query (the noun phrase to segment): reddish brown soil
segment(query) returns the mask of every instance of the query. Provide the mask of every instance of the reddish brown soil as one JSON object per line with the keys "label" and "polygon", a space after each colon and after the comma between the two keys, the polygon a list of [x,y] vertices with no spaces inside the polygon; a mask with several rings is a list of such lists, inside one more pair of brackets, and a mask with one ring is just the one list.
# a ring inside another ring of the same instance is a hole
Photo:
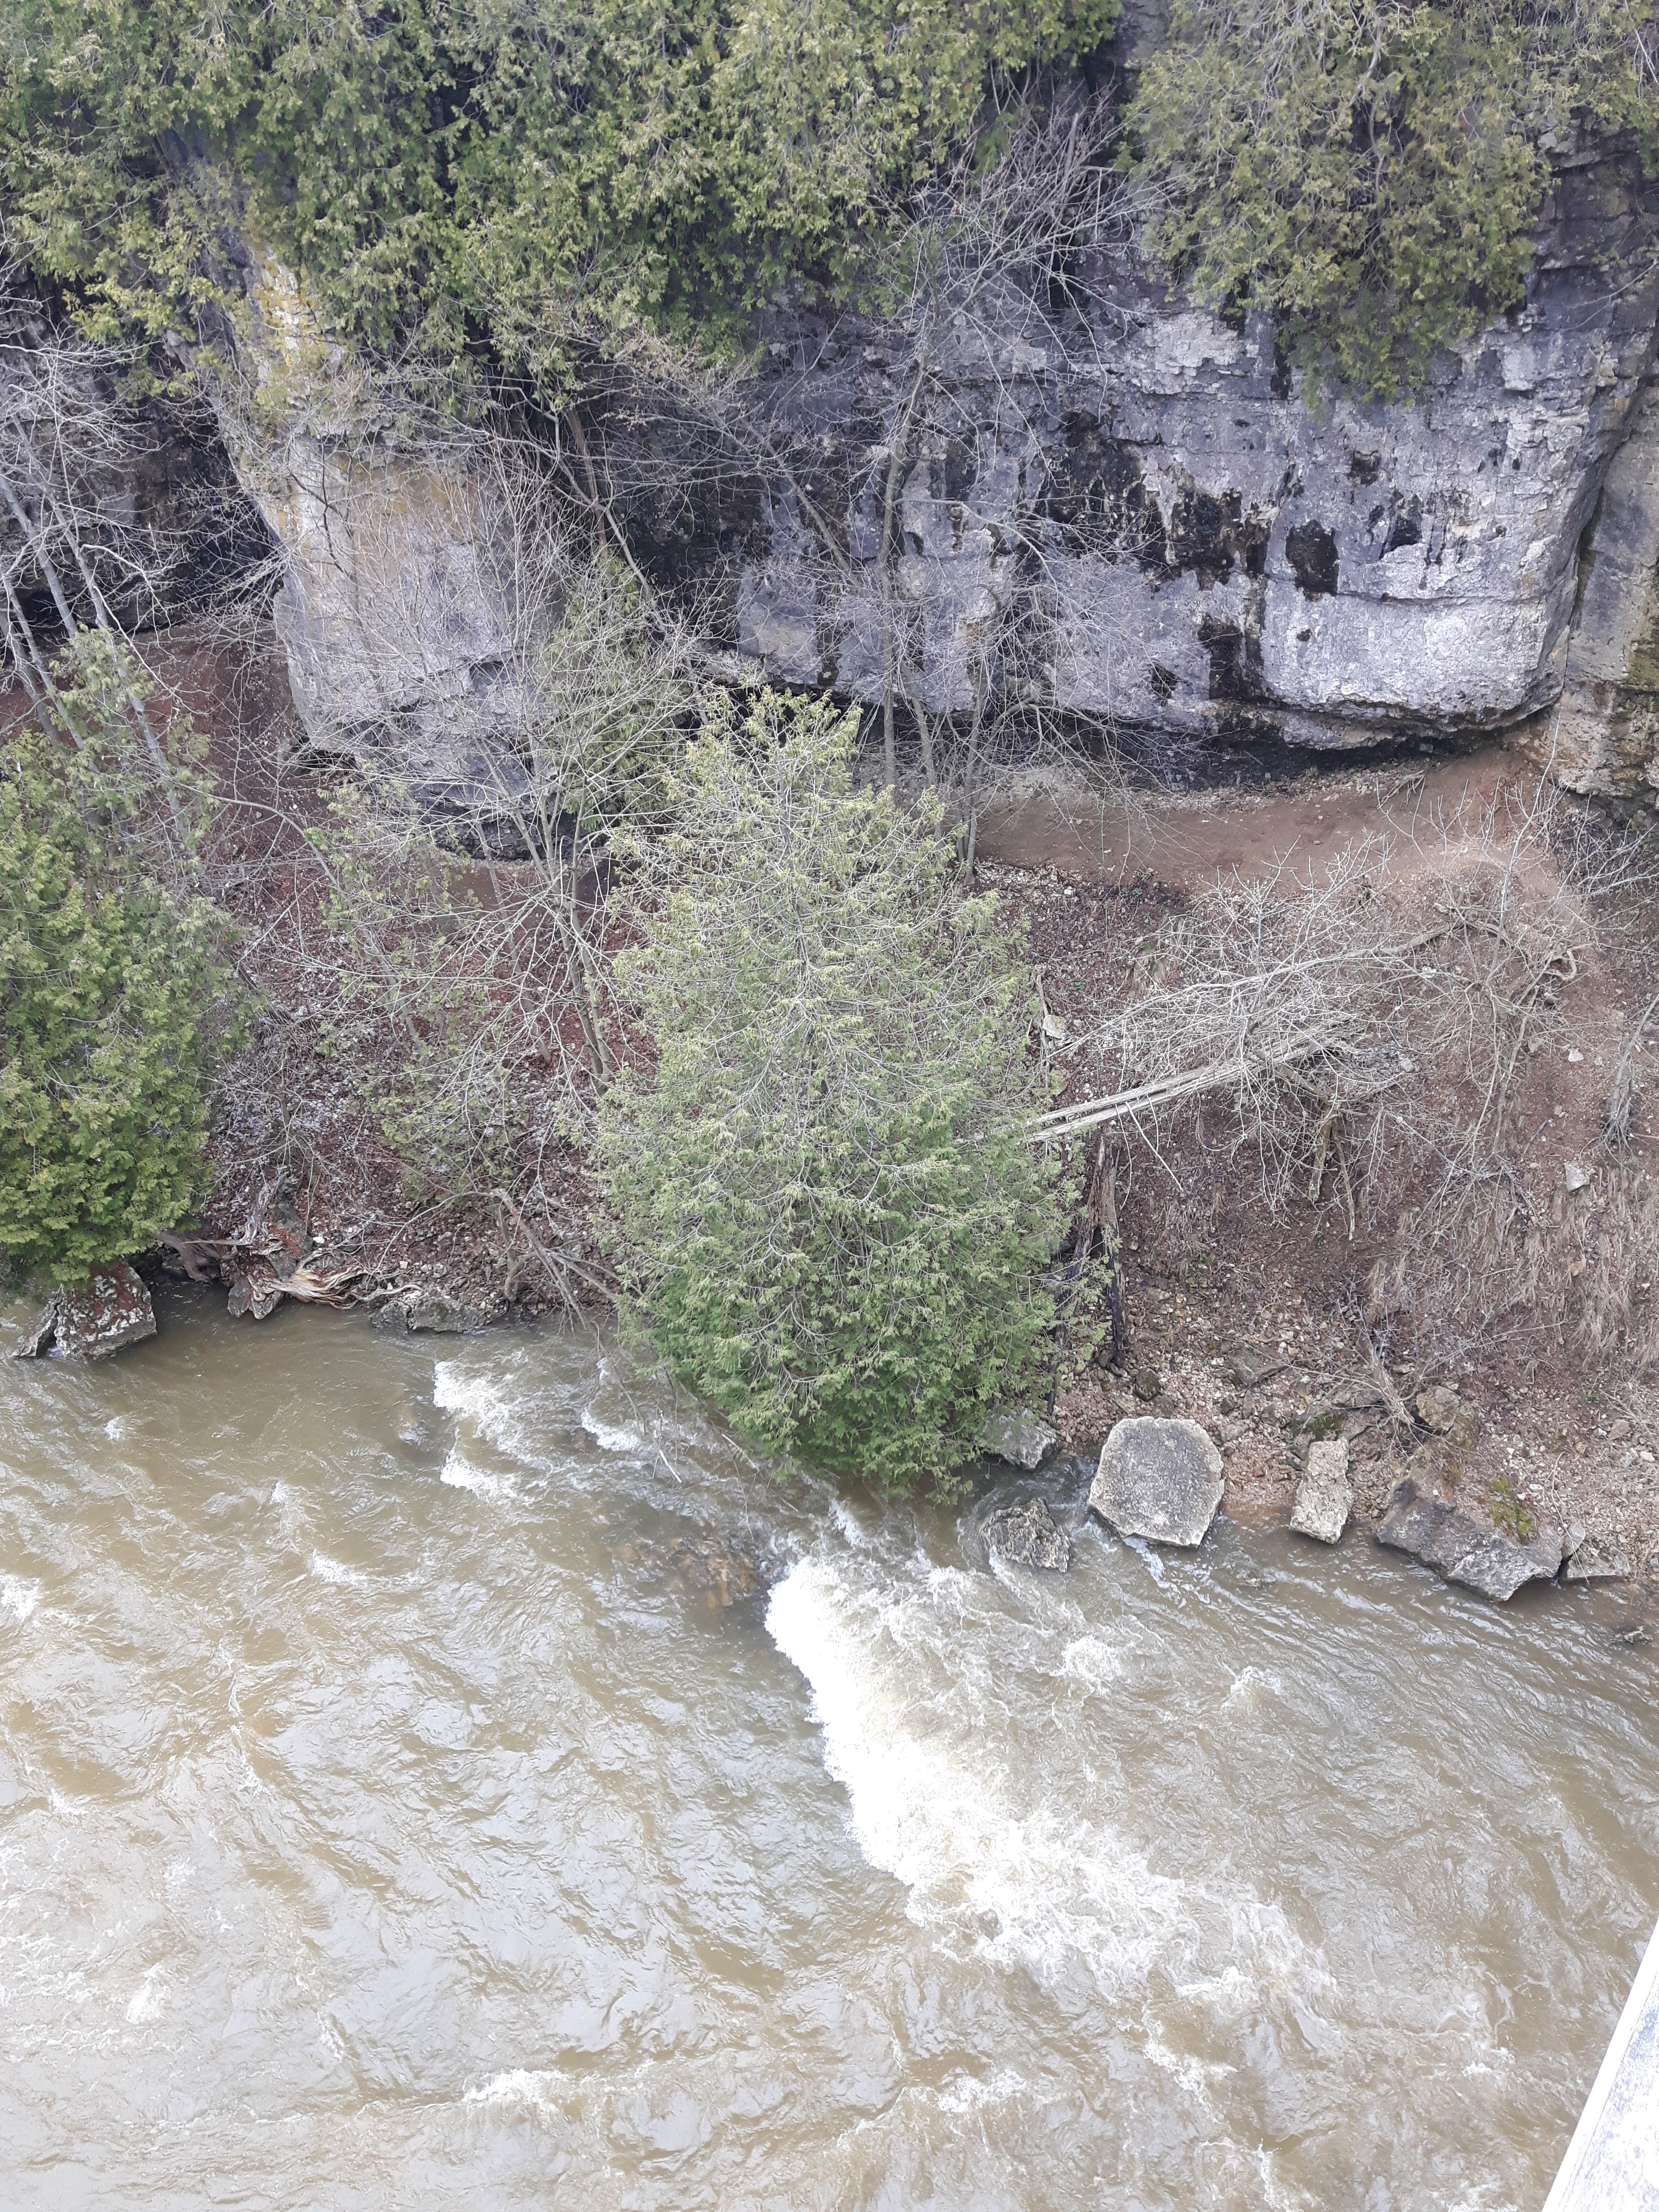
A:
{"label": "reddish brown soil", "polygon": [[[1126,1411],[1162,1407],[1200,1419],[1224,1445],[1230,1511],[1244,1520],[1284,1521],[1300,1469],[1291,1445],[1297,1417],[1327,1406],[1370,1370],[1380,1334],[1366,1315],[1364,1287],[1372,1262],[1388,1245],[1389,1222],[1345,1235],[1331,1208],[1295,1204],[1273,1218],[1221,1146],[1180,1140],[1156,1161],[1144,1146],[1129,1150],[1130,1187],[1122,1205],[1124,1297],[1132,1341],[1121,1374],[1095,1368],[1060,1397],[1056,1413],[1068,1443],[1091,1443]],[[1394,893],[1405,897],[1479,805],[1526,781],[1525,764],[1498,747],[1413,771],[1310,772],[1288,788],[1164,796],[1039,790],[984,823],[985,878],[1025,914],[1048,1002],[1074,1035],[1121,992],[1134,949],[1216,875],[1322,869],[1357,836],[1389,835]],[[1382,1346],[1393,1381],[1408,1401],[1428,1382],[1449,1380],[1482,1419],[1463,1480],[1478,1495],[1500,1479],[1540,1514],[1620,1540],[1634,1565],[1659,1570],[1659,1395],[1653,1374],[1585,1357],[1567,1322],[1540,1330],[1515,1322],[1436,1346]],[[1517,1109],[1522,1164],[1545,1189],[1559,1182],[1561,1158],[1598,1160],[1609,1073],[1632,1020],[1659,986],[1659,904],[1650,886],[1606,903],[1549,1046],[1523,1062]],[[1377,1518],[1413,1441],[1380,1412],[1337,1406],[1352,1453],[1358,1514]],[[1659,1056],[1651,1031],[1633,1136],[1637,1170],[1659,1169]],[[1241,1353],[1278,1370],[1253,1387],[1229,1376]]]}

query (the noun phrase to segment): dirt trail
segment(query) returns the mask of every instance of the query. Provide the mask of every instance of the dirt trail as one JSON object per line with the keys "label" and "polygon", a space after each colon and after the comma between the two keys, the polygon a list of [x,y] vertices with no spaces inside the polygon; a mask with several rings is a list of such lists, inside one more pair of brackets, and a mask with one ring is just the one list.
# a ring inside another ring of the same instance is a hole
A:
{"label": "dirt trail", "polygon": [[986,811],[979,847],[988,861],[1004,866],[1049,868],[1076,882],[1126,882],[1143,872],[1174,888],[1189,890],[1221,874],[1259,878],[1288,864],[1298,874],[1323,869],[1359,835],[1386,836],[1398,846],[1420,840],[1439,844],[1440,825],[1492,800],[1504,786],[1538,780],[1520,756],[1495,744],[1463,757],[1413,766],[1396,763],[1349,770],[1321,768],[1294,786],[1180,793],[1092,793],[1083,787],[1038,787],[1012,804]]}

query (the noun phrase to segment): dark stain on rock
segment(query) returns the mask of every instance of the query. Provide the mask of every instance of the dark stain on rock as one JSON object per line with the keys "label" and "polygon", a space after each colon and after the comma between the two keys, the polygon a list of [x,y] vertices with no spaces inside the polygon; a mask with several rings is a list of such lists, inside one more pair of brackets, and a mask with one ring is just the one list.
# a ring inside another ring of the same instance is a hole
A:
{"label": "dark stain on rock", "polygon": [[1349,473],[1351,481],[1361,485],[1371,485],[1378,480],[1381,465],[1380,453],[1364,453],[1356,451],[1350,457]]}
{"label": "dark stain on rock", "polygon": [[1310,599],[1335,593],[1338,590],[1339,568],[1337,547],[1332,533],[1322,525],[1310,520],[1290,530],[1285,541],[1286,556],[1300,590]]}
{"label": "dark stain on rock", "polygon": [[1210,659],[1208,696],[1212,701],[1238,702],[1259,700],[1264,696],[1260,635],[1253,626],[1243,626],[1234,620],[1206,617],[1200,621],[1199,639]]}
{"label": "dark stain on rock", "polygon": [[1194,572],[1202,588],[1226,580],[1232,568],[1234,540],[1239,524],[1241,502],[1237,492],[1218,495],[1188,485],[1177,494],[1167,534],[1165,567],[1170,575],[1189,568]]}
{"label": "dark stain on rock", "polygon": [[1167,704],[1178,688],[1177,679],[1174,672],[1164,665],[1155,663],[1151,670],[1150,686],[1154,696],[1160,704]]}
{"label": "dark stain on rock", "polygon": [[1397,505],[1391,519],[1382,550],[1385,555],[1401,548],[1416,545],[1423,540],[1421,500],[1414,495],[1407,501]]}
{"label": "dark stain on rock", "polygon": [[1060,526],[1076,551],[1093,550],[1110,561],[1124,556],[1156,572],[1165,566],[1165,534],[1158,503],[1146,493],[1140,459],[1133,447],[1103,433],[1097,417],[1079,410],[1062,418],[1063,449],[1051,459],[1037,511],[1039,516]]}
{"label": "dark stain on rock", "polygon": [[1249,574],[1258,575],[1263,571],[1270,526],[1254,511],[1244,516],[1240,495],[1236,490],[1215,495],[1189,484],[1177,494],[1167,534],[1164,574],[1168,579],[1185,571],[1194,571],[1202,589],[1228,580],[1237,559]]}

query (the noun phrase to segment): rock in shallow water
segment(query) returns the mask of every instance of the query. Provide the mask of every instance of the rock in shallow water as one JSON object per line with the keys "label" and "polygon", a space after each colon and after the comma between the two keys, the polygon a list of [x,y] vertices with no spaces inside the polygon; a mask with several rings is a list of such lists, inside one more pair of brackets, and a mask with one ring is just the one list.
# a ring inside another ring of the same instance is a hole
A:
{"label": "rock in shallow water", "polygon": [[1034,1569],[1062,1571],[1070,1567],[1071,1552],[1069,1539],[1054,1520],[1045,1500],[1035,1498],[991,1514],[981,1525],[988,1552],[994,1559]]}
{"label": "rock in shallow water", "polygon": [[1137,1417],[1119,1421],[1107,1438],[1090,1496],[1089,1505],[1120,1534],[1189,1548],[1200,1543],[1220,1503],[1224,1487],[1222,1455],[1203,1428],[1192,1420]]}
{"label": "rock in shallow water", "polygon": [[266,1261],[256,1260],[233,1275],[230,1282],[227,1310],[230,1318],[250,1317],[257,1322],[268,1318],[281,1304],[284,1294],[273,1269]]}
{"label": "rock in shallow water", "polygon": [[1314,1443],[1310,1448],[1307,1469],[1298,1485],[1290,1524],[1292,1529],[1330,1545],[1340,1541],[1352,1507],[1352,1486],[1349,1474],[1349,1445],[1344,1438]]}
{"label": "rock in shallow water", "polygon": [[156,1334],[155,1315],[147,1285],[129,1263],[121,1261],[94,1270],[84,1284],[58,1287],[38,1316],[33,1331],[14,1356],[21,1358],[38,1356],[53,1346],[65,1355],[104,1358]]}
{"label": "rock in shallow water", "polygon": [[1571,1547],[1565,1565],[1565,1579],[1570,1582],[1626,1578],[1631,1574],[1628,1555],[1614,1538],[1584,1534],[1579,1532],[1577,1542]]}
{"label": "rock in shallow water", "polygon": [[1376,1532],[1378,1544],[1409,1553],[1441,1571],[1448,1579],[1502,1601],[1530,1580],[1552,1580],[1561,1566],[1565,1544],[1560,1530],[1543,1522],[1525,1543],[1457,1504],[1422,1489],[1408,1476],[1395,1486],[1386,1516]]}
{"label": "rock in shallow water", "polygon": [[1020,1408],[997,1408],[987,1417],[981,1433],[981,1443],[985,1452],[1028,1471],[1036,1469],[1059,1439],[1055,1430],[1039,1418]]}

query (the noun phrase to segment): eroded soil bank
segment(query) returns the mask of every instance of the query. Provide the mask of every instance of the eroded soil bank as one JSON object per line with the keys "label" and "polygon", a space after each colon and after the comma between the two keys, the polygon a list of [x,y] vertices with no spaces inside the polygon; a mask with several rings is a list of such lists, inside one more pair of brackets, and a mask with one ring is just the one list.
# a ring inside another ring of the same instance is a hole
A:
{"label": "eroded soil bank", "polygon": [[[1565,1527],[1578,1524],[1618,1545],[1638,1574],[1659,1565],[1659,1397],[1652,1384],[1659,1339],[1659,1223],[1652,1175],[1659,1157],[1659,895],[1651,848],[1601,822],[1601,861],[1584,849],[1585,823],[1559,810],[1538,834],[1539,782],[1519,756],[1494,745],[1468,756],[1303,771],[1294,781],[1168,794],[1035,785],[986,823],[987,876],[1028,912],[1046,1000],[1066,1040],[1083,1038],[1170,921],[1224,884],[1318,883],[1358,850],[1401,915],[1425,928],[1446,908],[1449,878],[1504,878],[1522,920],[1548,912],[1575,947],[1572,972],[1522,1048],[1494,1172],[1506,1178],[1536,1229],[1509,1252],[1459,1254],[1414,1245],[1411,1217],[1424,1194],[1404,1180],[1350,1212],[1339,1192],[1264,1204],[1262,1176],[1222,1097],[1210,1112],[1162,1126],[1124,1153],[1123,1288],[1130,1342],[1121,1375],[1099,1365],[1060,1399],[1057,1418],[1068,1441],[1089,1442],[1119,1415],[1160,1406],[1204,1422],[1227,1456],[1227,1511],[1266,1525],[1286,1521],[1310,1426],[1351,1439],[1358,1518],[1374,1522],[1425,1431],[1407,1431],[1369,1388],[1382,1367],[1408,1407],[1424,1386],[1446,1382],[1480,1414],[1480,1436],[1455,1471],[1459,1486],[1480,1502],[1512,1495]],[[1625,1143],[1609,1143],[1608,1098],[1622,1060],[1633,1073],[1635,1105]],[[1071,1096],[1087,1070],[1086,1048],[1068,1062],[1057,1047]]]}
{"label": "eroded soil bank", "polygon": [[[1463,953],[1426,955],[1447,990],[1390,1017],[1382,1116],[1337,1115],[1317,1178],[1268,1157],[1224,1090],[1105,1127],[1120,1252],[1121,1329],[1060,1384],[1055,1415],[1068,1446],[1094,1443],[1122,1412],[1159,1407],[1202,1420],[1227,1455],[1227,1510],[1240,1520],[1284,1521],[1311,1425],[1349,1437],[1360,1521],[1374,1520],[1416,1444],[1397,1416],[1426,1385],[1449,1382],[1480,1416],[1480,1435],[1455,1472],[1475,1501],[1584,1528],[1644,1574],[1659,1563],[1659,880],[1652,833],[1551,793],[1523,755],[1494,745],[1462,757],[1408,750],[1359,765],[1249,766],[1250,781],[1171,792],[1135,777],[1034,776],[988,811],[978,830],[979,876],[1024,917],[1048,1015],[1042,1039],[1068,1103],[1111,1091],[1120,1078],[1101,1024],[1124,1004],[1184,988],[1215,902],[1255,889],[1269,917],[1299,912],[1334,880],[1348,900],[1304,929],[1306,944],[1373,908],[1420,945],[1459,921]],[[529,1135],[528,1167],[503,1188],[412,1188],[353,1069],[330,1044],[343,1007],[324,921],[327,895],[307,836],[327,821],[327,769],[299,747],[281,668],[263,646],[179,647],[168,679],[178,706],[210,732],[222,806],[206,865],[210,885],[235,915],[260,1006],[252,1042],[226,1091],[214,1137],[216,1184],[194,1235],[166,1250],[168,1268],[228,1285],[249,1321],[277,1304],[276,1287],[382,1308],[389,1323],[460,1328],[509,1315],[605,1310],[611,1284],[584,1159],[561,1108],[560,1075],[585,1049],[574,1014],[557,1009],[512,1077]],[[462,869],[468,896],[495,897],[512,863]],[[1466,956],[1473,944],[1508,945],[1521,965],[1474,973]],[[1536,988],[1517,1026],[1507,994],[1526,973]],[[1408,1026],[1421,1003],[1436,1031],[1418,1051]],[[1461,1128],[1480,1122],[1480,1142],[1455,1158]]]}

